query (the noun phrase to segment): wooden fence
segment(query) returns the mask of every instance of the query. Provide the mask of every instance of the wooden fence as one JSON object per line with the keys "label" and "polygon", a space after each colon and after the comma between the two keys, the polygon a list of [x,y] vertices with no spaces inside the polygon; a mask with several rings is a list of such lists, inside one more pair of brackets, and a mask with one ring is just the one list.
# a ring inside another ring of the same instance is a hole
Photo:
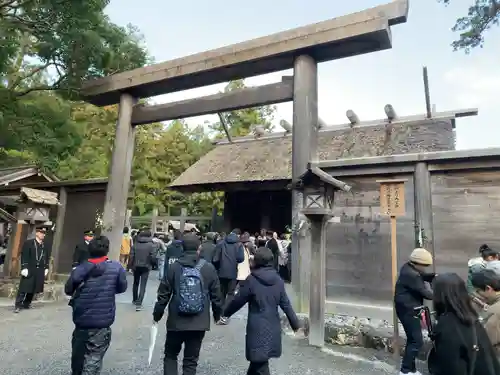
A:
{"label": "wooden fence", "polygon": [[436,272],[455,272],[465,278],[467,274],[467,263],[470,258],[477,256],[480,245],[486,243],[500,251],[500,149],[452,151],[339,160],[318,162],[318,166],[351,185],[354,189],[349,193],[338,192],[335,198],[335,216],[328,226],[327,249],[327,310],[359,316],[382,317],[390,320],[392,300],[390,240],[389,219],[380,215],[380,198],[377,180],[391,178],[405,178],[406,215],[397,220],[398,268],[406,261],[414,247],[423,246],[434,254]]}

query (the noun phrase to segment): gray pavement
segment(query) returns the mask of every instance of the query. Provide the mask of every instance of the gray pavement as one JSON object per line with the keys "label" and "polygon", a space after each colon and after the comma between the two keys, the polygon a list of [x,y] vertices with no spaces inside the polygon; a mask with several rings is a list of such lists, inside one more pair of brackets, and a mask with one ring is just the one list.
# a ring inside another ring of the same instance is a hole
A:
{"label": "gray pavement", "polygon": [[[2,375],[21,375],[28,374],[51,375],[66,375],[70,373],[70,339],[73,327],[71,320],[70,308],[64,303],[56,304],[39,304],[32,310],[24,311],[19,314],[13,314],[11,308],[0,305],[0,366]],[[151,313],[155,298],[155,291],[158,283],[155,272],[150,278],[144,311],[136,312],[131,304],[131,278],[128,292],[118,297],[117,319],[112,328],[113,332],[111,347],[105,357],[102,375],[118,374],[122,375],[143,374],[162,375],[162,355],[165,333],[164,319],[160,326],[158,338],[152,364],[148,367],[147,360],[150,328],[152,320]],[[376,361],[372,361],[353,355],[345,350],[326,349],[322,351],[308,346],[305,340],[284,334],[283,339],[283,354],[281,358],[271,361],[272,373],[278,375],[320,375],[362,374],[379,375],[395,372],[390,367]],[[247,364],[244,354],[245,308],[233,318],[228,326],[212,326],[212,330],[206,335],[203,345],[198,370],[198,375],[234,375],[246,373]]]}

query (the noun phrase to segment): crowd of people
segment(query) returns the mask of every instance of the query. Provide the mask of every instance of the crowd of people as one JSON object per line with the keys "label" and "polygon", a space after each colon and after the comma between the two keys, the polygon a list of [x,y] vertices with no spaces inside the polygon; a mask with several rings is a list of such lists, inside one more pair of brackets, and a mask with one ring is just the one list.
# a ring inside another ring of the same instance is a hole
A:
{"label": "crowd of people", "polygon": [[93,231],[85,231],[83,243],[75,249],[73,270],[65,286],[65,292],[70,298],[75,326],[72,339],[72,358],[71,363],[73,375],[96,375],[100,373],[104,356],[111,343],[111,326],[115,319],[115,295],[127,291],[127,271],[133,273],[132,301],[138,311],[142,309],[149,273],[154,266],[158,264],[160,281],[153,313],[153,321],[159,323],[168,307],[166,326],[167,330],[164,353],[164,375],[177,375],[178,356],[184,344],[182,366],[184,375],[195,375],[200,351],[206,332],[210,330],[211,316],[217,325],[227,325],[231,316],[248,303],[248,313],[246,337],[246,358],[250,362],[247,375],[269,374],[269,359],[281,356],[281,326],[278,308],[282,308],[295,332],[300,329],[299,321],[292,307],[285,290],[285,280],[290,280],[289,264],[290,243],[286,239],[280,240],[275,233],[263,231],[262,235],[252,236],[237,229],[228,234],[208,233],[201,237],[194,232],[184,233],[175,230],[171,240],[163,235],[155,235],[147,228],[133,234],[125,227],[120,254],[120,262],[108,260],[109,240],[104,236],[94,237]]}
{"label": "crowd of people", "polygon": [[500,366],[498,356],[500,352],[500,269],[499,254],[488,246],[484,245],[480,247],[480,258],[469,261],[469,275],[467,283],[455,273],[437,274],[427,271],[433,263],[433,257],[427,250],[420,248],[414,249],[408,262],[401,267],[395,287],[394,303],[398,318],[403,326],[407,340],[399,374],[421,374],[417,371],[416,359],[424,343],[421,324],[416,313],[426,300],[432,301],[435,317],[437,323],[432,331],[433,356],[428,359],[434,375],[491,375],[500,374]]}
{"label": "crowd of people", "polygon": [[[167,328],[164,356],[164,375],[177,375],[177,358],[184,344],[183,375],[195,375],[203,338],[210,329],[211,316],[217,325],[227,325],[231,316],[248,303],[246,358],[250,363],[247,374],[269,374],[269,360],[281,355],[281,329],[278,306],[285,312],[293,329],[297,331],[300,327],[285,290],[285,282],[290,281],[291,242],[273,232],[264,230],[254,236],[236,229],[227,234],[211,232],[201,236],[196,233],[173,231],[171,239],[163,234],[154,234],[147,228],[135,233],[124,228],[119,262],[108,259],[109,241],[105,236],[95,237],[94,231],[85,231],[82,243],[75,248],[73,270],[64,289],[70,299],[75,327],[72,339],[72,375],[95,375],[100,373],[103,359],[111,340],[111,326],[115,319],[115,295],[127,291],[127,271],[133,273],[132,301],[137,310],[141,310],[151,269],[158,266],[160,281],[152,319],[159,323],[168,307]],[[399,374],[417,375],[416,358],[424,344],[421,322],[416,314],[426,300],[432,301],[436,323],[432,330],[433,356],[432,375],[500,375],[500,253],[486,245],[481,245],[478,257],[470,260],[468,278],[464,280],[454,273],[436,274],[429,271],[434,259],[425,248],[414,249],[408,261],[401,267],[395,287],[394,306],[407,338]],[[30,308],[34,295],[42,291],[49,267],[50,251],[43,242],[48,228],[36,227],[35,237],[24,242],[21,253],[21,279],[15,304],[15,312]]]}

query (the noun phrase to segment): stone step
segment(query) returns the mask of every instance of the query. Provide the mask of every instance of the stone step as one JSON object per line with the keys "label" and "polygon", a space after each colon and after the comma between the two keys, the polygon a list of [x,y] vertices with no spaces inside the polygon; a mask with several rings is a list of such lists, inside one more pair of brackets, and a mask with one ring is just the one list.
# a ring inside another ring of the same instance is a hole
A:
{"label": "stone step", "polygon": [[[47,301],[57,301],[66,299],[64,292],[64,283],[48,281],[44,286],[44,292],[39,294],[35,298],[35,300]],[[0,280],[0,297],[12,299],[16,297],[19,284],[19,279],[9,279],[5,278]]]}

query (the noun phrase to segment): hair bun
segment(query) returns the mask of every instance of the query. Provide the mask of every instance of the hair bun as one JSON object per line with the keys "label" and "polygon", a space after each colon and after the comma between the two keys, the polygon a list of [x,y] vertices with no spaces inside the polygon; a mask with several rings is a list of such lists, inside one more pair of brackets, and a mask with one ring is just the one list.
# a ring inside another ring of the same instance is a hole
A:
{"label": "hair bun", "polygon": [[479,251],[480,252],[487,251],[485,250],[490,250],[490,249],[489,245],[485,244],[484,244],[480,246]]}

